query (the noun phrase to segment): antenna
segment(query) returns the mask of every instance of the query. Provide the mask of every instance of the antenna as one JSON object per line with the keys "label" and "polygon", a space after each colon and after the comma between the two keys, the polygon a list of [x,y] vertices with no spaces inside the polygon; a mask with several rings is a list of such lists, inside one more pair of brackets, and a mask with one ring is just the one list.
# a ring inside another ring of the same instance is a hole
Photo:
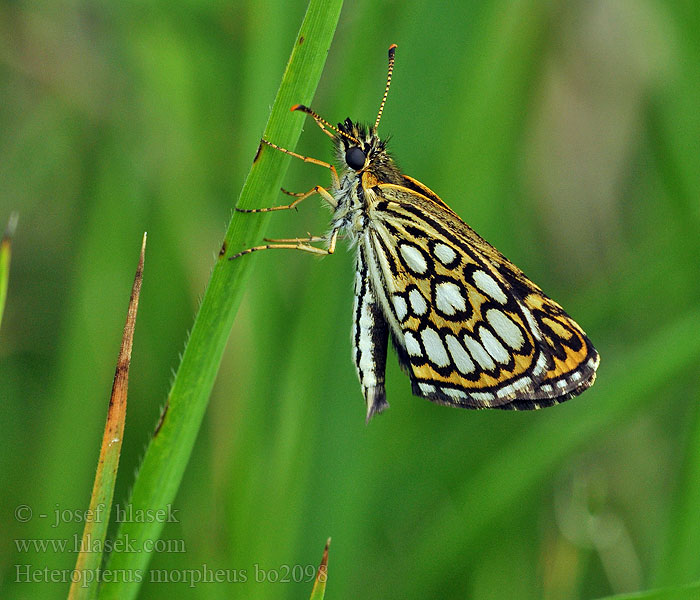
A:
{"label": "antenna", "polygon": [[396,51],[397,45],[392,43],[388,50],[388,70],[386,87],[380,106],[374,128],[376,134],[387,98],[391,82],[394,65],[395,49]]}
{"label": "antenna", "polygon": [[305,105],[297,104],[290,108],[290,111],[300,111],[312,116],[324,133],[335,140],[335,136],[329,132],[326,128],[327,127],[357,144],[358,146],[361,145],[358,140],[335,127],[321,117],[314,111]]}

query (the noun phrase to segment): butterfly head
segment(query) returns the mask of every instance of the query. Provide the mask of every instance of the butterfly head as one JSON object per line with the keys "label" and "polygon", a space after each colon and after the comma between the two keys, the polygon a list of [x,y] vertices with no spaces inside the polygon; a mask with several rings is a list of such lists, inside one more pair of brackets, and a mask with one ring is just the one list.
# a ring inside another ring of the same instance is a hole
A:
{"label": "butterfly head", "polygon": [[377,134],[379,124],[389,91],[393,70],[396,45],[392,44],[388,50],[389,63],[387,81],[385,90],[374,126],[368,127],[353,121],[349,118],[335,127],[307,106],[301,105],[293,105],[290,110],[304,112],[313,118],[325,134],[332,138],[335,144],[339,163],[349,170],[358,173],[368,171],[376,175],[382,174],[387,175],[397,170],[386,150],[386,141],[382,141]]}
{"label": "butterfly head", "polygon": [[380,140],[373,128],[369,128],[348,118],[343,122],[338,124],[338,134],[334,138],[337,156],[340,163],[355,171],[360,172],[378,159],[381,155],[386,153],[386,142]]}
{"label": "butterfly head", "polygon": [[376,180],[390,183],[400,181],[400,172],[387,150],[387,141],[379,138],[374,127],[366,127],[347,118],[343,123],[338,124],[339,135],[334,137],[338,162],[346,171],[360,175],[368,172]]}

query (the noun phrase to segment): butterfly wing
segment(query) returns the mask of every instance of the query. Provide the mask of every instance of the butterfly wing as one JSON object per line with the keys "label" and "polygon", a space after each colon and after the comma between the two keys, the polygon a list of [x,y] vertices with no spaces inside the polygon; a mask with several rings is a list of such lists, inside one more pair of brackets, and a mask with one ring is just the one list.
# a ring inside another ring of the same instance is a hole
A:
{"label": "butterfly wing", "polygon": [[388,405],[385,392],[384,380],[389,330],[370,281],[364,247],[359,247],[357,255],[355,289],[353,313],[353,328],[352,332],[353,358],[366,402],[368,422],[374,414],[384,410]]}
{"label": "butterfly wing", "polygon": [[578,394],[592,385],[599,360],[598,354],[579,325],[568,316],[558,304],[549,298],[516,267],[469,227],[430,190],[415,180],[405,177],[404,185],[382,184],[363,190],[367,200],[369,223],[360,243],[374,297],[381,308],[399,356],[399,361],[411,377],[413,393],[436,402],[471,408],[533,409],[555,404]]}

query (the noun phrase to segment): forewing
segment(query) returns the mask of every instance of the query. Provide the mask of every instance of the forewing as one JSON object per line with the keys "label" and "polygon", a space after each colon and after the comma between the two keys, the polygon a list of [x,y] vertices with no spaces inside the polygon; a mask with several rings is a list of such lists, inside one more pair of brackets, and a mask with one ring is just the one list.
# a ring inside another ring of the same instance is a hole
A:
{"label": "forewing", "polygon": [[599,356],[582,329],[515,266],[471,229],[434,194],[415,180],[406,177],[405,185],[383,184],[364,190],[369,206],[369,224],[362,241],[375,296],[383,310],[403,366],[409,373],[415,394],[437,402],[473,408],[533,409],[558,403],[580,393],[594,382]]}

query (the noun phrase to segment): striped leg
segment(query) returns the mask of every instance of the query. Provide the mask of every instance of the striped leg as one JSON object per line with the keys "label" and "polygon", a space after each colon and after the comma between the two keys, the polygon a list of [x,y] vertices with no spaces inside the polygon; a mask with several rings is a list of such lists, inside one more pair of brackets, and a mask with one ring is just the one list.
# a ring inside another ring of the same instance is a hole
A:
{"label": "striped leg", "polygon": [[282,187],[281,191],[286,194],[295,197],[294,201],[287,205],[253,209],[242,209],[237,207],[234,209],[238,212],[247,213],[256,213],[295,209],[297,205],[307,198],[315,194],[320,194],[334,209],[337,205],[337,203],[333,196],[328,191],[328,190],[320,186],[315,186],[312,189],[304,193],[297,193],[289,192]]}
{"label": "striped leg", "polygon": [[261,142],[274,149],[299,159],[305,162],[318,165],[329,169],[335,186],[336,188],[340,186],[340,181],[335,166],[329,163],[288,150],[268,141],[263,138]]}
{"label": "striped leg", "polygon": [[375,415],[388,407],[384,386],[388,339],[388,327],[381,313],[380,307],[371,287],[363,249],[361,245],[358,250],[354,305],[353,312],[353,356],[365,399],[367,410],[367,423]]}
{"label": "striped leg", "polygon": [[334,254],[338,236],[339,228],[332,231],[328,248],[320,248],[310,245],[308,242],[326,240],[321,236],[310,236],[306,238],[291,238],[279,241],[284,243],[267,244],[246,249],[230,256],[228,260],[234,260],[244,255],[263,250],[278,249],[287,249],[298,250],[314,254],[323,255]]}

